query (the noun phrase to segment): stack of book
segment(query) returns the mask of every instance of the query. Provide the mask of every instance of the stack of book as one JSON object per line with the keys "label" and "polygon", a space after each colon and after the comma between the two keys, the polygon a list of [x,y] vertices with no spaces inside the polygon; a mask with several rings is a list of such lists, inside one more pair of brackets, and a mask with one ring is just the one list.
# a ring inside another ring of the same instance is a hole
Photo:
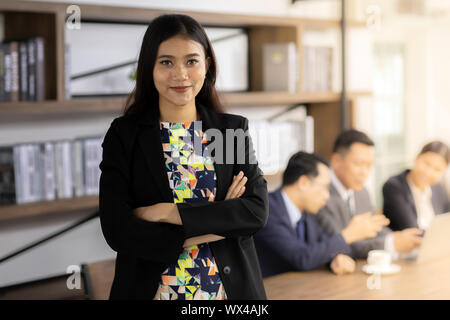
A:
{"label": "stack of book", "polygon": [[44,38],[40,37],[36,37],[20,41],[13,41],[0,44],[0,101],[41,101],[45,99],[45,67],[44,62],[45,58],[44,45]]}
{"label": "stack of book", "polygon": [[41,201],[46,201],[90,195],[96,195],[99,191],[100,165],[102,154],[102,138],[83,138],[72,140],[17,145],[0,147],[0,204],[20,204]]}
{"label": "stack of book", "polygon": [[274,174],[284,170],[290,157],[295,153],[299,151],[314,152],[314,122],[312,116],[306,116],[304,120],[300,121],[296,121],[270,122],[265,120],[249,121],[249,133],[251,137],[255,151],[258,164],[262,171],[266,174]]}
{"label": "stack of book", "polygon": [[303,92],[317,92],[332,91],[332,82],[333,60],[333,47],[320,47],[304,46],[303,51],[304,56],[303,63]]}

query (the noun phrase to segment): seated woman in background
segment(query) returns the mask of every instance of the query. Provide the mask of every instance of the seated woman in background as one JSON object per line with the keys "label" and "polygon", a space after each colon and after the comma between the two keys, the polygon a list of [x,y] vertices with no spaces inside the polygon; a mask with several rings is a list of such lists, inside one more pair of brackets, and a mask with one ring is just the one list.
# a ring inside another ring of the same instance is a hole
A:
{"label": "seated woman in background", "polygon": [[450,150],[448,146],[438,140],[425,145],[416,159],[412,170],[406,170],[400,174],[392,177],[384,184],[383,188],[384,206],[383,210],[386,217],[390,219],[390,227],[394,230],[400,230],[414,227],[426,230],[434,216],[438,214],[445,213],[450,211],[450,204],[448,196],[443,187],[440,183],[450,162]]}

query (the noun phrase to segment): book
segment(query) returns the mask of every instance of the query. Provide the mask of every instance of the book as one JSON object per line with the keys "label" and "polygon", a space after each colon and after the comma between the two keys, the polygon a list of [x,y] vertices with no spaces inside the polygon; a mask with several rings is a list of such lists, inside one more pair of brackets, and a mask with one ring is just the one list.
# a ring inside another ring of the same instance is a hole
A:
{"label": "book", "polygon": [[15,171],[16,191],[16,202],[19,204],[33,202],[41,200],[41,190],[40,186],[41,182],[39,160],[39,150],[37,144],[22,144],[14,147],[14,164],[16,172]]}
{"label": "book", "polygon": [[[28,57],[28,53],[27,46],[26,42],[22,41],[20,42],[19,43],[19,76],[20,84],[19,82],[20,100],[22,101],[26,101],[29,99],[28,94],[28,63],[27,65]],[[1,78],[1,73],[0,76]]]}
{"label": "book", "polygon": [[56,199],[55,170],[55,151],[54,144],[50,142],[47,142],[40,144],[40,162],[42,177],[42,182],[41,186],[42,190],[42,200],[50,201]]}
{"label": "book", "polygon": [[100,176],[101,172],[99,167],[102,157],[102,150],[101,146],[102,140],[101,138],[88,138],[83,141],[84,145],[84,157],[85,179],[85,195],[95,195],[99,193],[99,186]]}
{"label": "book", "polygon": [[28,98],[31,102],[32,101],[36,100],[36,47],[35,42],[33,39],[29,39],[28,41],[27,39],[28,59]]}
{"label": "book", "polygon": [[40,37],[36,37],[36,38],[31,39],[35,41],[36,47],[36,78],[35,76],[36,82],[36,101],[41,101],[45,100],[45,70],[44,47],[44,38]]}
{"label": "book", "polygon": [[56,193],[58,199],[71,198],[73,195],[72,172],[71,145],[70,141],[59,141],[55,143],[55,155],[56,177]]}
{"label": "book", "polygon": [[305,46],[303,49],[304,56],[303,63],[303,92],[319,92],[332,91],[333,53],[333,47]]}
{"label": "book", "polygon": [[296,92],[298,85],[298,68],[297,64],[298,59],[297,48],[294,42],[290,42],[288,43],[266,43],[263,47],[263,89],[266,91],[281,91]]}
{"label": "book", "polygon": [[5,89],[5,79],[6,75],[5,66],[5,52],[4,45],[2,44],[0,44],[0,101],[7,101]]}
{"label": "book", "polygon": [[8,43],[9,47],[10,47],[11,63],[11,90],[10,101],[19,101],[20,96],[19,91],[19,43],[15,41],[13,41]]}
{"label": "book", "polygon": [[72,169],[73,189],[74,196],[79,197],[84,195],[84,175],[83,148],[83,144],[82,140],[78,139],[72,142],[72,160],[73,158]]}
{"label": "book", "polygon": [[17,145],[13,147],[13,148],[14,169],[15,179],[15,181],[16,203],[19,204],[23,202],[23,191],[22,184],[23,186],[22,177],[20,156],[21,152],[21,145]]}
{"label": "book", "polygon": [[2,44],[4,55],[4,101],[10,101],[11,99],[12,73],[12,68],[11,57],[10,46],[7,44]]}
{"label": "book", "polygon": [[12,146],[4,146],[0,148],[0,204],[11,204],[16,202],[15,176],[14,167],[14,154]]}
{"label": "book", "polygon": [[299,151],[314,152],[314,121],[312,117],[306,115],[302,120],[295,119],[282,121],[252,120],[249,121],[249,132],[252,139],[258,163],[262,171],[266,174],[274,174],[285,169],[289,159],[293,154]]}

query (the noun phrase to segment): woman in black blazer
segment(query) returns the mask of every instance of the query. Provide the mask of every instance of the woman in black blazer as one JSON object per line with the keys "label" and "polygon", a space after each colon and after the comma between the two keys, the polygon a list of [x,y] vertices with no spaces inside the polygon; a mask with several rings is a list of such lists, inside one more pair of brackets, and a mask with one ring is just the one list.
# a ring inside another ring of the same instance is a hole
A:
{"label": "woman in black blazer", "polygon": [[[392,177],[383,185],[384,208],[383,208],[385,216],[390,219],[390,227],[394,230],[402,230],[408,228],[417,228],[426,229],[433,215],[445,213],[450,211],[450,202],[446,192],[440,183],[448,166],[450,159],[450,150],[443,142],[435,141],[424,146],[416,159],[412,169],[403,171],[401,174]],[[415,201],[420,201],[424,204],[426,212],[419,212]],[[423,199],[419,200],[415,200],[415,195]],[[428,199],[427,195],[432,195]]]}
{"label": "woman in black blazer", "polygon": [[[265,225],[268,215],[267,185],[262,172],[256,163],[250,137],[239,133],[247,133],[249,120],[240,116],[221,113],[221,106],[215,89],[216,63],[213,49],[202,27],[193,18],[183,15],[163,15],[152,21],[144,36],[138,62],[136,86],[127,103],[125,114],[113,121],[103,141],[103,158],[101,163],[100,194],[100,215],[102,231],[107,242],[117,253],[115,273],[110,299],[265,299],[266,297],[252,235]],[[199,149],[190,150],[190,137],[201,137],[202,164],[188,164]],[[213,136],[215,140],[206,147],[205,140]],[[238,157],[245,154],[245,161]],[[194,126],[200,123],[201,129]]]}

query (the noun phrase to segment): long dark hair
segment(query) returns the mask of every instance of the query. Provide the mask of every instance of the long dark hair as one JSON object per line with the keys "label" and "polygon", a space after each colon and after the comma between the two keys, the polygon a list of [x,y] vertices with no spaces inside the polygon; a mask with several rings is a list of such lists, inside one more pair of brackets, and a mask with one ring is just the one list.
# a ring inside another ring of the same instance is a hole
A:
{"label": "long dark hair", "polygon": [[206,34],[203,28],[196,20],[189,16],[178,14],[166,14],[158,17],[151,22],[147,29],[143,39],[139,56],[136,75],[136,85],[132,92],[127,99],[124,111],[124,115],[133,114],[141,114],[151,108],[152,116],[159,117],[159,94],[154,84],[153,71],[159,47],[162,42],[177,35],[185,35],[203,46],[205,53],[205,58],[210,58],[210,64],[206,74],[203,86],[196,97],[196,103],[200,103],[206,107],[218,112],[224,112],[223,106],[220,102],[215,86],[217,69],[217,64],[214,52],[211,43]]}
{"label": "long dark hair", "polygon": [[428,152],[432,152],[441,155],[444,159],[446,161],[447,165],[450,163],[450,148],[444,143],[440,141],[432,141],[424,146],[420,152],[419,155],[421,155]]}

